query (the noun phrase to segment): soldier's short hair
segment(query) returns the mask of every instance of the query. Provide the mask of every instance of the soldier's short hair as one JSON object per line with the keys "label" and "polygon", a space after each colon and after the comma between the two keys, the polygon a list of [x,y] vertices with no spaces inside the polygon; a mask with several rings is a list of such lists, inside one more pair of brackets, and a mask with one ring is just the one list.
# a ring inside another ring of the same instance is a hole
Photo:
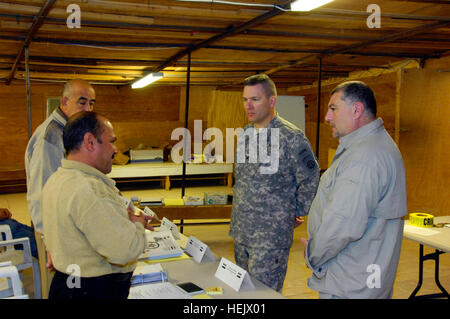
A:
{"label": "soldier's short hair", "polygon": [[244,86],[255,86],[253,85],[261,84],[265,93],[267,97],[273,96],[277,96],[277,92],[276,87],[274,83],[270,77],[265,74],[257,74],[249,77],[244,80]]}

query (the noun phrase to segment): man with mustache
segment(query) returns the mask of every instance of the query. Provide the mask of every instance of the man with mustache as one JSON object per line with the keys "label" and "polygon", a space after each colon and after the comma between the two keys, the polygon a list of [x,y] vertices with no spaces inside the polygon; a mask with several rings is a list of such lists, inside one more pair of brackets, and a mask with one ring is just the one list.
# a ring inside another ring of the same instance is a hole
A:
{"label": "man with mustache", "polygon": [[[127,210],[113,180],[106,176],[111,170],[113,157],[117,152],[115,145],[116,137],[111,123],[105,118],[93,112],[78,112],[70,118],[64,128],[63,139],[67,156],[62,161],[61,167],[48,180],[43,190],[41,206],[47,248],[52,257],[55,273],[50,288],[49,299],[126,299],[130,289],[132,272],[135,268],[138,257],[143,253],[146,241],[145,230],[149,218],[143,215],[137,216]],[[76,269],[80,272],[72,276],[72,269]],[[73,285],[69,285],[72,279]]]}
{"label": "man with mustache", "polygon": [[38,252],[40,256],[39,262],[42,282],[42,297],[46,299],[48,291],[48,282],[50,282],[52,265],[51,256],[44,251],[45,245],[42,238],[43,227],[42,224],[42,214],[40,208],[40,203],[42,190],[49,177],[60,167],[61,161],[64,157],[64,150],[62,138],[63,130],[68,118],[79,111],[88,111],[92,110],[96,99],[95,91],[91,84],[81,79],[72,79],[65,83],[61,93],[60,106],[49,115],[47,119],[36,128],[28,143],[25,154],[25,162],[27,189],[27,198],[28,208],[31,218],[36,240]]}

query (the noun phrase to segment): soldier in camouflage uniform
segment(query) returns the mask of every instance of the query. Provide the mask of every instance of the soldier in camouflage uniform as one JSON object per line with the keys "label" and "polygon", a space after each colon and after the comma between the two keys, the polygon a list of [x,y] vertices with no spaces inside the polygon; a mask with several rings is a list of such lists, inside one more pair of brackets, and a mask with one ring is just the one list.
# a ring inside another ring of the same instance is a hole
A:
{"label": "soldier in camouflage uniform", "polygon": [[[292,244],[294,227],[299,226],[298,217],[307,215],[318,186],[319,176],[319,167],[308,140],[300,129],[278,116],[275,110],[276,98],[276,89],[271,79],[265,75],[256,75],[244,80],[244,107],[250,122],[239,137],[235,167],[235,180],[230,233],[234,240],[235,262],[260,281],[276,290],[281,291],[286,273],[290,248]],[[255,154],[259,156],[255,161]]]}

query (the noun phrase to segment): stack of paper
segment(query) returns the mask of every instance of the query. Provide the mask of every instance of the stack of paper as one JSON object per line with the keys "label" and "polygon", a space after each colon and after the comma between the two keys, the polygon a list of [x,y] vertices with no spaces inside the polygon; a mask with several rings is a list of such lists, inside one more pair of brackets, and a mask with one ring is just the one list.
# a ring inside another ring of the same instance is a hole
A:
{"label": "stack of paper", "polygon": [[163,150],[161,149],[152,149],[148,150],[130,150],[130,161],[131,163],[150,162],[163,162]]}
{"label": "stack of paper", "polygon": [[169,282],[165,282],[159,283],[145,285],[135,286],[130,288],[128,299],[192,299],[193,297],[187,293],[181,290],[180,288]]}
{"label": "stack of paper", "polygon": [[140,202],[140,205],[143,206],[161,206],[163,203],[163,199],[161,198],[142,198]]}
{"label": "stack of paper", "polygon": [[151,260],[160,259],[170,258],[180,256],[184,253],[176,242],[170,230],[160,231],[150,231],[146,230],[146,235],[147,241],[146,248],[139,258],[140,259],[147,259]]}
{"label": "stack of paper", "polygon": [[151,264],[139,263],[133,273],[132,280],[132,285],[148,283],[164,282],[168,280],[167,272],[163,270],[160,264]]}
{"label": "stack of paper", "polygon": [[184,205],[203,205],[203,198],[196,196],[185,196],[183,197]]}
{"label": "stack of paper", "polygon": [[208,205],[226,205],[228,200],[227,195],[226,196],[225,192],[205,192],[204,196],[205,198],[205,204]]}

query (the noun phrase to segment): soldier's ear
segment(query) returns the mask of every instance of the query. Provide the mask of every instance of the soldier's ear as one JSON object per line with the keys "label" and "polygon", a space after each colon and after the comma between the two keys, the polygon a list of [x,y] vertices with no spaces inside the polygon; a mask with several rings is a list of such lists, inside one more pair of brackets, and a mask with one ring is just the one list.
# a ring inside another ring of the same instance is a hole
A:
{"label": "soldier's ear", "polygon": [[277,97],[275,96],[271,96],[269,99],[269,103],[270,107],[273,107],[271,108],[275,107],[277,99]]}

